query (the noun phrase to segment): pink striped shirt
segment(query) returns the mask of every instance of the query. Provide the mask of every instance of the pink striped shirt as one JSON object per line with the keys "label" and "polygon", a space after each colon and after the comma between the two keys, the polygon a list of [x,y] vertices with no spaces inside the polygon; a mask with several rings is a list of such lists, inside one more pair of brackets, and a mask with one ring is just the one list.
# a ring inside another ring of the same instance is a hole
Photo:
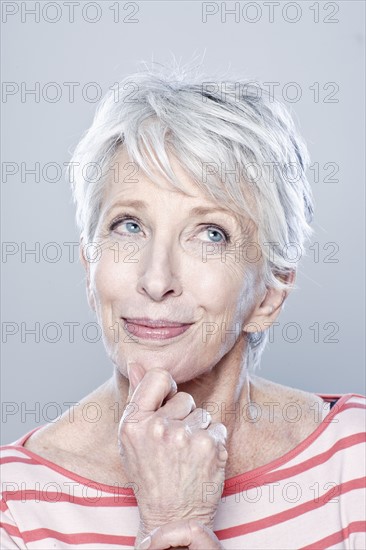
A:
{"label": "pink striped shirt", "polygon": [[[366,549],[365,503],[366,499],[365,475],[366,447],[366,397],[355,393],[340,395],[318,394],[326,403],[338,400],[312,434],[286,454],[265,465],[226,480],[215,519],[214,530],[225,549],[304,549]],[[53,548],[76,549],[129,549],[133,547],[139,524],[137,503],[132,488],[106,485],[82,477],[55,464],[24,448],[23,444],[35,429],[12,443],[0,447],[1,471],[1,549],[48,549]]]}

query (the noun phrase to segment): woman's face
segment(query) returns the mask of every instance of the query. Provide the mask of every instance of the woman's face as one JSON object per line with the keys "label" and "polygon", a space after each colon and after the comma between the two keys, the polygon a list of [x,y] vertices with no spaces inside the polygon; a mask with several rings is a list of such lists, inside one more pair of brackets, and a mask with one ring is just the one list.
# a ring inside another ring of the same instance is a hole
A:
{"label": "woman's face", "polygon": [[[118,182],[111,180],[107,187],[94,240],[99,246],[99,258],[85,263],[88,274],[88,290],[91,307],[95,310],[103,333],[103,339],[108,355],[121,373],[127,375],[127,362],[132,360],[142,363],[145,368],[161,367],[167,369],[178,383],[186,382],[213,368],[227,352],[244,340],[243,326],[248,323],[255,305],[254,284],[259,265],[248,262],[240,252],[239,244],[248,238],[240,221],[230,212],[208,198],[195,186],[174,158],[170,157],[172,166],[189,195],[184,194],[162,179],[160,188],[139,171],[131,176],[132,169],[125,151],[118,157],[120,178]],[[146,328],[130,320],[146,318],[155,321],[161,319],[189,325],[173,328]],[[95,247],[88,247],[89,253],[98,251]],[[210,213],[202,209],[217,209]]]}

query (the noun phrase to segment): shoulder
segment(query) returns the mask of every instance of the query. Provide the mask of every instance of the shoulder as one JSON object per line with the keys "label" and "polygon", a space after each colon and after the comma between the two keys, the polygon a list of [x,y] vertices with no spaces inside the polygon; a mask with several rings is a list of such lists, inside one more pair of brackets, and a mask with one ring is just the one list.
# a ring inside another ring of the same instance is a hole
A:
{"label": "shoulder", "polygon": [[276,421],[280,424],[281,420],[287,424],[296,424],[298,429],[315,427],[322,422],[329,410],[329,405],[320,395],[297,388],[283,385],[260,377],[255,375],[250,375],[250,380],[252,391],[252,400],[261,405],[261,414],[266,416],[270,422]]}
{"label": "shoulder", "polygon": [[53,424],[47,424],[33,429],[11,443],[0,446],[0,460],[2,476],[2,496],[6,499],[6,487],[13,483],[15,491],[19,489],[22,481],[23,484],[34,483],[37,479],[50,478],[50,468],[59,465],[67,464],[68,453],[57,444],[61,426]]}
{"label": "shoulder", "polygon": [[334,424],[337,429],[343,437],[351,436],[353,434],[359,434],[364,436],[363,440],[365,439],[366,431],[366,397],[360,394],[348,393],[340,396],[325,420],[326,423]]}
{"label": "shoulder", "polygon": [[[321,438],[328,445],[357,433],[358,440],[363,441],[365,433],[366,397],[360,394],[350,393],[336,395],[310,392],[276,383],[257,376],[250,375],[251,389],[251,399],[255,404],[257,409],[256,413],[260,417],[263,427],[267,427],[267,435],[276,440],[276,446],[283,440],[285,449],[304,442],[308,443],[318,439],[323,434]],[[330,409],[330,401],[338,399],[334,406]]]}
{"label": "shoulder", "polygon": [[366,396],[356,393],[347,393],[339,396],[338,400],[334,407],[336,411],[340,412],[348,410],[352,411],[352,414],[361,418],[365,417],[366,411]]}
{"label": "shoulder", "polygon": [[[246,458],[245,464],[240,464],[242,471],[265,465],[277,459],[283,458],[290,452],[300,451],[318,431],[319,427],[329,410],[329,405],[324,402],[319,395],[282,385],[251,374],[250,379],[250,399],[254,416],[247,422],[242,422],[245,431],[253,432],[253,437],[250,437],[250,461]],[[248,455],[248,437],[245,437],[245,448],[239,443],[240,454]]]}
{"label": "shoulder", "polygon": [[28,452],[28,445],[23,445],[24,441],[28,441],[35,436],[40,429],[36,428],[28,432],[12,442],[4,445],[0,446],[0,460],[2,476],[2,483],[1,487],[2,497],[6,496],[6,491],[13,482],[15,490],[20,479],[25,481],[28,472],[32,472],[32,466],[38,463],[34,459],[31,453]]}
{"label": "shoulder", "polygon": [[28,461],[27,462],[27,457],[24,451],[23,443],[35,430],[33,429],[12,442],[4,444],[0,446],[0,461],[2,473],[2,477],[4,480],[4,472],[13,471],[14,468],[19,469],[23,464],[26,465]]}

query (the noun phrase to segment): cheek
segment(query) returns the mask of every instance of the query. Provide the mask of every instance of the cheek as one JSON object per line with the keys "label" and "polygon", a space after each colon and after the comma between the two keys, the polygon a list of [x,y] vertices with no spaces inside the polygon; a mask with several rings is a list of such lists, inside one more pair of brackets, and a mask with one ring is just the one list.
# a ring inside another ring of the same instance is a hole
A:
{"label": "cheek", "polygon": [[239,302],[246,302],[246,290],[247,286],[244,274],[244,268],[242,264],[234,264],[228,261],[225,263],[219,259],[215,259],[198,265],[192,266],[187,276],[188,280],[188,286],[196,298],[197,303],[203,306],[207,311],[219,314],[225,311],[235,311]]}
{"label": "cheek", "polygon": [[236,317],[245,323],[249,319],[257,305],[259,297],[263,292],[263,286],[260,280],[260,275],[258,271],[253,268],[247,270],[241,289],[238,295],[236,307]]}
{"label": "cheek", "polygon": [[101,306],[117,298],[115,297],[122,298],[124,292],[127,292],[126,289],[131,289],[131,280],[133,277],[130,270],[127,269],[118,262],[114,261],[113,252],[103,250],[101,258],[91,267],[91,284],[95,297]]}

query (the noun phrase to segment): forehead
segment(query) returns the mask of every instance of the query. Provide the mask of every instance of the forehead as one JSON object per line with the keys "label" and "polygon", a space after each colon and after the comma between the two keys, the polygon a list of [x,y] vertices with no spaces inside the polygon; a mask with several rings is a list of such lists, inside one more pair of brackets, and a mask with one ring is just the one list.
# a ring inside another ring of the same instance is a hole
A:
{"label": "forehead", "polygon": [[[150,156],[146,152],[146,161],[155,179],[150,178],[137,163],[133,158],[129,156],[125,147],[121,147],[115,157],[112,172],[107,179],[108,185],[107,192],[109,196],[117,194],[125,194],[126,198],[129,195],[143,192],[148,193],[161,191],[169,193],[177,193],[181,199],[185,198],[204,200],[210,202],[210,198],[208,194],[201,190],[188,173],[181,165],[173,153],[167,153],[170,165],[182,189],[182,190],[172,184],[158,169],[155,164],[149,162]],[[159,165],[161,164],[158,159],[154,161]],[[157,179],[158,183],[154,180]]]}
{"label": "forehead", "polygon": [[200,188],[172,153],[167,153],[173,171],[183,190],[176,187],[161,174],[154,166],[150,166],[154,175],[158,180],[158,184],[147,175],[128,154],[126,147],[121,147],[114,159],[114,166],[117,167],[108,179],[104,194],[102,210],[106,212],[115,206],[130,205],[140,209],[161,208],[167,206],[175,209],[177,212],[197,216],[203,215],[215,212],[220,212],[233,218],[245,233],[252,232],[254,228],[253,222],[245,214],[241,215],[223,202],[219,202],[204,189]]}
{"label": "forehead", "polygon": [[170,165],[182,189],[175,186],[154,166],[149,166],[158,183],[147,174],[141,168],[128,154],[125,147],[121,147],[115,158],[111,172],[108,176],[103,198],[103,205],[119,200],[134,201],[136,207],[143,208],[142,202],[149,202],[152,196],[156,199],[178,201],[184,206],[191,208],[195,207],[198,214],[206,208],[218,209],[231,213],[230,208],[223,203],[219,204],[208,192],[198,186],[172,153],[168,153]]}

